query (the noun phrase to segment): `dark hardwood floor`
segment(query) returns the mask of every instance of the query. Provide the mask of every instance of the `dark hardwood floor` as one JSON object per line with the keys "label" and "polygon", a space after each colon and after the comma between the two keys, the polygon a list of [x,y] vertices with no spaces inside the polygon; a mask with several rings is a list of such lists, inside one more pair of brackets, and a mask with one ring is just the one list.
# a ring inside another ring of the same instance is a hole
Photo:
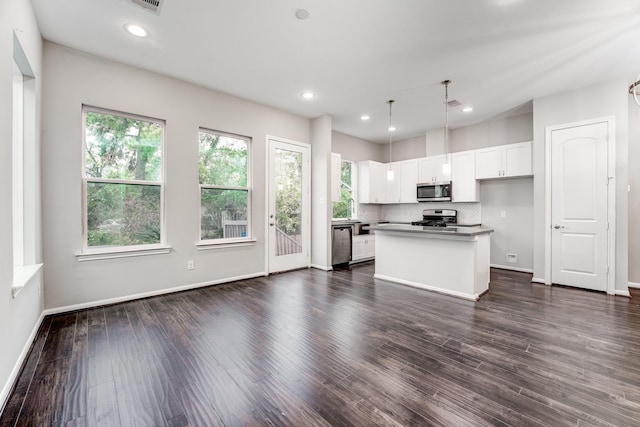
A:
{"label": "dark hardwood floor", "polygon": [[635,290],[633,299],[562,287],[550,287],[530,283],[530,274],[492,270],[490,291],[476,303],[373,279],[373,264],[328,273],[310,269],[167,295],[46,318],[0,419],[0,426],[161,426],[332,425],[336,426],[463,425],[640,426],[640,293]]}

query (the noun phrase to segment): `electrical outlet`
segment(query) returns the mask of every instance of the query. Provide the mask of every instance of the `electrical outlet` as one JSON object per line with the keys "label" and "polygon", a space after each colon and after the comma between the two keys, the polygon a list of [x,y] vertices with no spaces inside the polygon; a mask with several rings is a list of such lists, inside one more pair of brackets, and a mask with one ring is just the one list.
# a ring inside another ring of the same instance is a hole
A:
{"label": "electrical outlet", "polygon": [[506,255],[507,259],[507,263],[513,263],[513,264],[517,263],[517,254],[508,254]]}
{"label": "electrical outlet", "polygon": [[187,263],[187,269],[190,270],[194,270],[195,268],[194,261],[192,260],[188,260]]}
{"label": "electrical outlet", "polygon": [[501,211],[500,215],[502,219],[503,218],[506,218],[507,214],[507,212],[505,211]]}

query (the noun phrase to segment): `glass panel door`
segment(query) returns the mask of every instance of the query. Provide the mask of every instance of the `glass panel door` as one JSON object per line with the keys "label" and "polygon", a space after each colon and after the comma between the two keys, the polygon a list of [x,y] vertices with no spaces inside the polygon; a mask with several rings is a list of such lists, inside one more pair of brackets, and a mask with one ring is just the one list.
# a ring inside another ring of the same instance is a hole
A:
{"label": "glass panel door", "polygon": [[310,203],[309,194],[309,149],[307,145],[280,141],[272,139],[269,143],[270,147],[269,154],[269,273],[305,267],[309,265],[309,207]]}

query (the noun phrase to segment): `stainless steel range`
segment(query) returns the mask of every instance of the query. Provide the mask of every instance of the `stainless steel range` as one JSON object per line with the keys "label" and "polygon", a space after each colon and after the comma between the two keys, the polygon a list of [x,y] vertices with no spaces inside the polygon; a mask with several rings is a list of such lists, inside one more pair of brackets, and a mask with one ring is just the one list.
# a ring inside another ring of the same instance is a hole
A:
{"label": "stainless steel range", "polygon": [[439,227],[445,227],[448,225],[457,225],[457,211],[452,209],[427,209],[423,211],[423,216],[422,220],[412,222],[412,225],[430,226]]}

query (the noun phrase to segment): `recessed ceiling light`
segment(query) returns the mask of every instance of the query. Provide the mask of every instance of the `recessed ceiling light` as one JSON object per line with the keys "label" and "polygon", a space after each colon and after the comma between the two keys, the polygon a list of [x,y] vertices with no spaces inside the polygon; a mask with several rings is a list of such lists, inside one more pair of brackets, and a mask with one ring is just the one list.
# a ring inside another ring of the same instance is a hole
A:
{"label": "recessed ceiling light", "polygon": [[304,9],[297,9],[295,13],[296,18],[300,20],[304,20],[308,18],[310,14],[309,14],[308,10]]}
{"label": "recessed ceiling light", "polygon": [[394,126],[389,126],[388,130],[391,132],[396,131],[396,127]]}
{"label": "recessed ceiling light", "polygon": [[310,91],[306,91],[302,93],[301,96],[303,99],[310,100],[314,99],[316,97],[315,93],[314,93]]}
{"label": "recessed ceiling light", "polygon": [[370,118],[370,116],[365,114],[366,115],[362,115],[361,118],[362,121],[368,121]]}
{"label": "recessed ceiling light", "polygon": [[469,106],[464,108],[463,107],[462,112],[469,113],[467,112],[472,112],[474,108]]}
{"label": "recessed ceiling light", "polygon": [[125,23],[124,28],[128,33],[137,37],[142,37],[140,38],[146,37],[148,33],[147,32],[144,28],[136,24],[126,24]]}

